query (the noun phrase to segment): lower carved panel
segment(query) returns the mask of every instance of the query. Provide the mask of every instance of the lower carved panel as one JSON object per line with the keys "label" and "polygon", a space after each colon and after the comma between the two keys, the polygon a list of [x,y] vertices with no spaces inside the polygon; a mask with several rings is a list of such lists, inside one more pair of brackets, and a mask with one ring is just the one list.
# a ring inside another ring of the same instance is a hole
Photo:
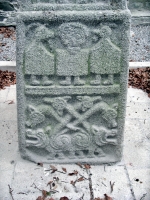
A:
{"label": "lower carved panel", "polygon": [[[110,105],[104,101],[103,101],[101,96],[90,97],[90,96],[65,96],[61,97],[52,97],[54,98],[44,97],[42,100],[43,104],[36,106],[30,105],[27,107],[26,134],[26,148],[35,147],[39,149],[44,149],[48,154],[48,160],[56,160],[61,159],[63,160],[67,158],[73,159],[80,159],[104,157],[106,156],[105,149],[118,145],[117,138],[118,131],[117,116],[117,103]],[[91,120],[96,116],[99,116],[96,121]]]}

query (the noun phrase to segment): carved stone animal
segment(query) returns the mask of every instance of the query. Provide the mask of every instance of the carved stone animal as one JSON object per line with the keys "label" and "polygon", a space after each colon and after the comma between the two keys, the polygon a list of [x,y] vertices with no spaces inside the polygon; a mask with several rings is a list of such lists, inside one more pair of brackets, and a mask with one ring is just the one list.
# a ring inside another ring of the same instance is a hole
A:
{"label": "carved stone animal", "polygon": [[27,129],[26,132],[26,146],[34,146],[40,148],[45,148],[49,143],[49,139],[47,134],[45,134],[43,129],[31,130],[33,129]]}
{"label": "carved stone animal", "polygon": [[[102,146],[107,145],[105,144],[117,145],[117,139],[116,137],[117,133],[117,129],[108,129],[102,126],[99,127],[94,125],[91,128],[91,132],[90,134],[80,128],[77,128],[76,131],[70,130],[65,129],[62,133],[63,134],[59,133],[58,135],[53,136],[50,140],[50,144],[54,149],[54,150],[57,154],[61,149],[63,153],[68,152],[68,157],[73,158],[77,157],[81,158],[88,157],[95,157],[95,155],[100,156],[105,156],[105,155],[102,149]],[[85,150],[88,153],[84,154]]]}
{"label": "carved stone animal", "polygon": [[[66,154],[69,158],[73,158],[72,159],[76,157],[82,158],[89,157],[95,157],[95,155],[99,157],[105,156],[105,155],[101,147],[107,144],[116,145],[117,145],[117,141],[116,137],[117,133],[117,129],[114,129],[110,130],[102,126],[99,127],[94,125],[91,128],[91,134],[87,133],[87,132],[80,128],[78,128],[70,133],[70,130],[66,128],[62,132],[57,135],[52,135],[50,134],[51,130],[49,126],[47,127],[45,133],[43,129],[39,129],[35,130],[27,129],[26,134],[26,146],[34,146],[38,148],[45,148],[49,153],[49,159],[55,159],[55,155],[56,156],[60,159],[61,159],[65,158]],[[88,153],[83,153],[86,151]]]}
{"label": "carved stone animal", "polygon": [[[83,150],[88,150],[87,158],[88,157],[95,157],[95,155],[99,156],[100,157],[105,156],[105,155],[101,147],[107,144],[116,145],[117,145],[117,141],[116,137],[117,133],[117,129],[108,129],[102,126],[99,127],[94,125],[91,128],[92,135],[89,141],[84,140],[84,144],[88,144],[87,145],[86,147],[80,146],[80,148],[78,144],[78,146],[80,150],[76,153],[79,154],[79,157],[83,157]],[[77,143],[75,142],[73,143],[77,145]],[[81,140],[80,143],[82,144]]]}

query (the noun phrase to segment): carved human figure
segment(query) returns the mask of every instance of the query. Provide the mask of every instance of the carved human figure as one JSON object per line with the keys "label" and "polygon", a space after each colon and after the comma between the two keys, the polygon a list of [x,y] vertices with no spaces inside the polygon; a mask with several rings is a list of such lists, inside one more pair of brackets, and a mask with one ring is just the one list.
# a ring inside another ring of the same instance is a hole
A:
{"label": "carved human figure", "polygon": [[30,84],[33,85],[40,85],[40,81],[39,80],[38,81],[36,76],[38,75],[42,75],[42,85],[51,85],[53,82],[49,80],[48,76],[54,74],[54,55],[50,52],[47,49],[44,45],[44,41],[49,38],[53,38],[54,37],[54,33],[49,30],[43,25],[41,25],[41,26],[35,29],[35,37],[29,46],[29,47],[26,48],[24,57],[25,59],[25,74],[30,75],[31,75]]}
{"label": "carved human figure", "polygon": [[56,74],[59,76],[64,76],[66,80],[60,81],[61,86],[62,85],[71,85],[71,76],[75,77],[74,78],[74,85],[83,85],[86,83],[82,80],[80,80],[80,76],[87,75],[88,73],[88,61],[89,53],[88,49],[82,49],[83,44],[86,42],[86,39],[88,35],[88,31],[85,26],[81,24],[76,22],[71,22],[73,23],[65,23],[61,25],[58,29],[58,33],[60,37],[61,41],[65,48],[66,49],[56,49]]}
{"label": "carved human figure", "polygon": [[104,85],[112,85],[114,81],[114,74],[118,73],[120,72],[120,68],[121,50],[116,45],[111,42],[110,37],[111,33],[111,29],[107,26],[103,26],[100,30],[95,30],[94,33],[95,34],[99,37],[99,42],[91,49],[90,54],[90,71],[95,74],[95,80],[93,80],[89,83],[92,85],[100,85],[101,83],[101,75],[105,74],[108,75],[108,79],[103,82]]}

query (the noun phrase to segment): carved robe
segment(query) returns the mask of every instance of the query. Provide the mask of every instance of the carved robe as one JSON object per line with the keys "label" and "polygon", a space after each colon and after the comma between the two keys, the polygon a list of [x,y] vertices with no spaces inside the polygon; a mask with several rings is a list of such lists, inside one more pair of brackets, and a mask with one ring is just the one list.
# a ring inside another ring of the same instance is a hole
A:
{"label": "carved robe", "polygon": [[42,43],[33,42],[30,47],[25,51],[25,74],[38,75],[53,75],[54,73],[54,55],[47,50]]}
{"label": "carved robe", "polygon": [[120,72],[120,67],[121,51],[118,47],[111,42],[110,39],[106,38],[108,39],[101,40],[91,49],[90,56],[90,71],[94,73],[95,74],[114,74]]}
{"label": "carved robe", "polygon": [[73,54],[71,54],[66,50],[61,49],[57,49],[56,52],[56,74],[59,76],[78,76],[87,75],[88,73],[88,61],[89,51],[87,50],[81,50]]}

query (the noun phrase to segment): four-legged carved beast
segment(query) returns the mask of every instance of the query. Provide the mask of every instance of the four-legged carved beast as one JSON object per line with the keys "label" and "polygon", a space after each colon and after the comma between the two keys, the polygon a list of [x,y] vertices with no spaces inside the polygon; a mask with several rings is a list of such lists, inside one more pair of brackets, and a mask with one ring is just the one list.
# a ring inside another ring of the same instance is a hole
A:
{"label": "four-legged carved beast", "polygon": [[[117,129],[114,129],[110,130],[102,126],[99,127],[94,125],[91,128],[91,134],[88,133],[81,129],[78,129],[70,134],[67,133],[67,130],[63,131],[63,132],[60,136],[56,135],[52,137],[47,135],[50,130],[51,132],[50,127],[48,127],[46,132],[43,131],[45,130],[39,129],[33,131],[29,129],[26,131],[26,135],[28,139],[26,141],[27,146],[34,146],[38,148],[44,148],[48,151],[50,155],[49,157],[50,159],[54,159],[56,155],[60,158],[64,158],[66,154],[71,158],[75,158],[76,156],[80,158],[84,158],[85,156],[90,157],[95,157],[95,155],[100,156],[98,157],[105,156],[105,155],[101,147],[107,144],[116,145],[117,145],[117,141],[116,137],[117,133]],[[85,153],[83,152],[88,151]]]}

